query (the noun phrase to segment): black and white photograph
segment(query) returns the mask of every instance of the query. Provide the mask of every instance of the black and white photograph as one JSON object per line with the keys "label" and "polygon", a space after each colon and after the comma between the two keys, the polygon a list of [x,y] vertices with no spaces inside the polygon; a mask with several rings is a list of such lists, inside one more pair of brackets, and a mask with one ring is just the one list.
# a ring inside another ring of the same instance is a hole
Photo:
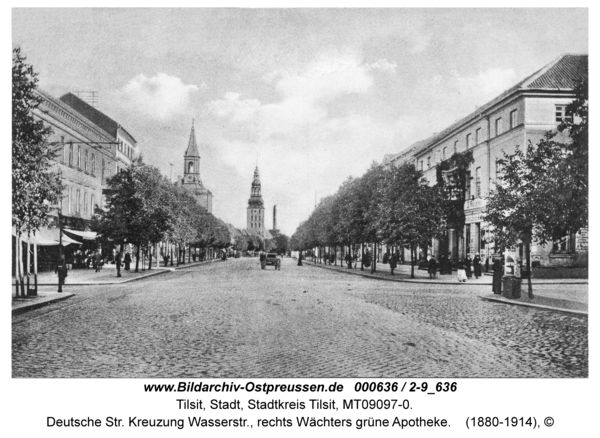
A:
{"label": "black and white photograph", "polygon": [[[13,7],[10,11],[12,62],[12,257],[5,262],[11,266],[10,380],[13,388],[44,382],[55,390],[75,379],[81,385],[199,382],[341,383],[360,392],[360,382],[403,385],[407,380],[422,393],[451,392],[452,382],[507,384],[517,392],[520,383],[568,381],[584,387],[590,376],[588,309],[590,253],[588,125],[590,14],[588,7],[430,8],[378,7],[321,8],[280,5],[268,7]],[[286,394],[301,405],[343,418],[342,404],[319,394]],[[38,407],[42,429],[59,434],[60,421]],[[534,419],[546,431],[559,419],[540,415]],[[221,398],[218,409],[237,409],[233,400]],[[142,427],[124,416],[127,429]],[[362,398],[385,398],[383,394],[361,394]],[[453,432],[470,425],[462,419]]]}

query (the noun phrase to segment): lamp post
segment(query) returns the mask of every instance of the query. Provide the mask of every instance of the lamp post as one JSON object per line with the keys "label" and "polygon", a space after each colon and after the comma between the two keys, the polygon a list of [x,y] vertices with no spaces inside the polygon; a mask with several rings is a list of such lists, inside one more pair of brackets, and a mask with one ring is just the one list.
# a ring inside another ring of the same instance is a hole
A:
{"label": "lamp post", "polygon": [[[58,288],[57,292],[61,293],[66,271],[66,262],[64,259],[62,240],[63,233],[62,232],[62,223],[61,219],[62,211],[62,197],[61,195],[60,202],[58,213],[59,241],[59,253],[58,276]],[[59,176],[62,181],[62,172],[59,168]]]}

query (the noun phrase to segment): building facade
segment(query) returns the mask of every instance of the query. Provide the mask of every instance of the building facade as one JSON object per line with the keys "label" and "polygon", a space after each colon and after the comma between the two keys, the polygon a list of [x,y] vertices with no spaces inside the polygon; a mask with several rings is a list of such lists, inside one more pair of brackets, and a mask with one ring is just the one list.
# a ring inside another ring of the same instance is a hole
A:
{"label": "building facade", "polygon": [[192,123],[192,126],[187,148],[184,154],[184,174],[181,180],[182,186],[192,193],[198,203],[210,213],[212,213],[212,203],[213,195],[202,183],[200,175],[200,156],[196,141],[194,126]]}
{"label": "building facade", "polygon": [[[493,235],[482,218],[486,208],[486,199],[496,183],[500,169],[498,163],[504,153],[512,154],[518,146],[523,150],[529,143],[536,144],[550,131],[554,131],[565,116],[566,106],[575,98],[574,89],[577,83],[587,77],[588,55],[563,55],[473,112],[434,136],[413,145],[396,155],[386,155],[383,165],[398,165],[409,162],[422,172],[431,185],[437,183],[436,166],[457,152],[472,151],[474,161],[469,168],[465,206],[465,225],[463,230],[449,229],[446,242],[435,241],[427,251],[437,257],[441,253],[447,254],[454,260],[462,259],[467,254],[479,254],[484,260],[499,250],[494,246]],[[537,261],[542,265],[568,265],[587,262],[587,230],[582,230],[575,235],[567,236],[552,245],[532,245],[532,260]],[[556,136],[556,141],[568,141],[567,133]]]}

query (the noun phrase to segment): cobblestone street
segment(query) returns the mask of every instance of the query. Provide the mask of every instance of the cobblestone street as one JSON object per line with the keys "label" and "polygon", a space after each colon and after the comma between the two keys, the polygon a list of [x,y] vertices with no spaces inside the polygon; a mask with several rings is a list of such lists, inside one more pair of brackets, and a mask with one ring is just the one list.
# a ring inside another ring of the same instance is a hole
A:
{"label": "cobblestone street", "polygon": [[68,291],[77,294],[73,298],[13,317],[13,377],[446,377],[586,377],[588,373],[588,318],[584,316],[482,301],[477,288],[458,285],[402,283],[380,281],[342,274],[309,266],[298,267],[292,259],[284,259],[281,271],[261,270],[257,259],[238,259],[169,273],[127,284],[104,286],[72,286]]}

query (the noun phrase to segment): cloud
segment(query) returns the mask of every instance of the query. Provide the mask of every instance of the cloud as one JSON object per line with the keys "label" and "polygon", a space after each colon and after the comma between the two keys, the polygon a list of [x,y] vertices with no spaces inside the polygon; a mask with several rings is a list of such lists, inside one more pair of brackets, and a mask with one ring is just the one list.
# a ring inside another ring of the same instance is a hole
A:
{"label": "cloud", "polygon": [[396,73],[397,68],[398,66],[396,62],[390,62],[386,60],[388,59],[379,59],[379,60],[369,65],[371,69],[380,71],[384,73],[392,74]]}
{"label": "cloud", "polygon": [[180,78],[163,73],[159,73],[151,77],[141,74],[131,79],[118,93],[122,104],[130,108],[130,110],[144,113],[144,115],[160,121],[165,121],[171,119],[176,116],[189,112],[192,95],[205,85],[198,86],[189,84],[186,86]]}
{"label": "cloud", "polygon": [[517,75],[514,69],[508,69],[492,68],[474,75],[468,76],[461,76],[454,70],[451,77],[445,85],[463,95],[470,95],[481,99],[480,105],[504,91],[517,82]]}

